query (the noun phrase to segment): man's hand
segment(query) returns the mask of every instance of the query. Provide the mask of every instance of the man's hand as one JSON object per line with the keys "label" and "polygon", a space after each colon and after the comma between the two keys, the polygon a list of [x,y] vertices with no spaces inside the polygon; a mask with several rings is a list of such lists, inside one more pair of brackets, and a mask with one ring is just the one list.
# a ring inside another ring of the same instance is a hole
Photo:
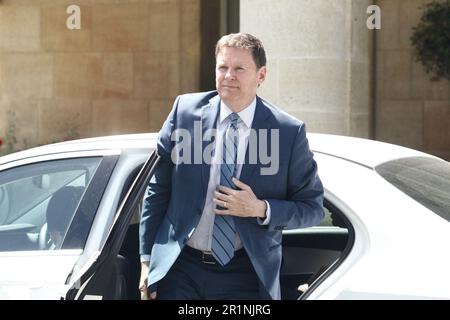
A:
{"label": "man's hand", "polygon": [[257,198],[250,187],[237,179],[233,177],[233,182],[240,190],[234,190],[220,185],[218,190],[222,192],[215,191],[213,201],[218,205],[227,209],[223,210],[214,209],[214,213],[221,215],[230,215],[242,217],[257,217],[262,219],[266,219],[266,202]]}
{"label": "man's hand", "polygon": [[141,262],[141,273],[140,277],[139,288],[141,295],[141,300],[147,300],[151,299],[152,300],[156,299],[157,294],[156,292],[152,292],[149,297],[147,287],[147,280],[149,269],[149,262]]}

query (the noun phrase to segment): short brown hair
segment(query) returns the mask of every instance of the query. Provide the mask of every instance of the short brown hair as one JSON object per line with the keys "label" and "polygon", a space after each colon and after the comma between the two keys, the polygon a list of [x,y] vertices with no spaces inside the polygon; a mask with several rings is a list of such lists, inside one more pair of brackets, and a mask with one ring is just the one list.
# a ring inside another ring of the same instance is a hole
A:
{"label": "short brown hair", "polygon": [[223,47],[228,47],[244,49],[249,50],[258,69],[266,65],[266,56],[264,48],[262,42],[257,38],[252,35],[245,33],[231,33],[220,38],[216,45],[215,52],[216,59],[218,54]]}

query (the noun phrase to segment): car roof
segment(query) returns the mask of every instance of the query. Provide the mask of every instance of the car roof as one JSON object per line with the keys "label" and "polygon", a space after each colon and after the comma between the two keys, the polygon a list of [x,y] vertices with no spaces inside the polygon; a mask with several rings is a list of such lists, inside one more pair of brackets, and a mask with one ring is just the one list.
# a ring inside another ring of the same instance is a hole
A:
{"label": "car roof", "polygon": [[311,150],[316,153],[320,153],[347,160],[368,167],[373,168],[383,163],[397,159],[411,157],[435,157],[429,154],[412,149],[396,145],[378,141],[360,138],[345,136],[326,134],[312,133],[307,135]]}
{"label": "car roof", "polygon": [[143,133],[141,134],[130,134],[106,136],[82,139],[67,141],[40,146],[4,156],[0,158],[0,164],[2,164],[17,160],[39,156],[71,152],[90,151],[98,150],[119,149],[125,150],[130,149],[150,149],[156,146],[157,133]]}
{"label": "car roof", "polygon": [[[371,140],[359,138],[329,134],[309,133],[308,138],[311,150],[316,153],[320,153],[347,160],[372,168],[380,164],[391,160],[408,157],[434,157],[428,154],[415,150],[387,143]],[[0,164],[30,157],[68,152],[100,150],[111,149],[149,149],[155,147],[158,133],[141,133],[139,134],[130,134],[106,136],[68,141],[41,146],[11,154],[0,158]]]}

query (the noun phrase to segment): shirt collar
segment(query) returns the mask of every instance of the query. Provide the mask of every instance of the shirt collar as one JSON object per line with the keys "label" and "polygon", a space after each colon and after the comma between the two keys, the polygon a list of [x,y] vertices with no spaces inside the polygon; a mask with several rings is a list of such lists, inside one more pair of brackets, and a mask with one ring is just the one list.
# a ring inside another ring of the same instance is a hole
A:
{"label": "shirt collar", "polygon": [[[238,113],[239,117],[243,121],[247,128],[250,128],[254,117],[256,106],[256,95],[252,102],[248,106]],[[220,106],[221,104],[220,111],[220,123],[221,123],[233,112],[221,99]]]}

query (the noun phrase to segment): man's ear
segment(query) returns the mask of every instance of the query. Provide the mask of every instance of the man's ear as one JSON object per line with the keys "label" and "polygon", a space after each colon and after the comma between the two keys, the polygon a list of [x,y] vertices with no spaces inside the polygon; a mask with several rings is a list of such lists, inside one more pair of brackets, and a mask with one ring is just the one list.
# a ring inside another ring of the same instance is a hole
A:
{"label": "man's ear", "polygon": [[262,66],[258,71],[258,86],[262,84],[263,83],[265,79],[267,74],[267,70],[266,66]]}

